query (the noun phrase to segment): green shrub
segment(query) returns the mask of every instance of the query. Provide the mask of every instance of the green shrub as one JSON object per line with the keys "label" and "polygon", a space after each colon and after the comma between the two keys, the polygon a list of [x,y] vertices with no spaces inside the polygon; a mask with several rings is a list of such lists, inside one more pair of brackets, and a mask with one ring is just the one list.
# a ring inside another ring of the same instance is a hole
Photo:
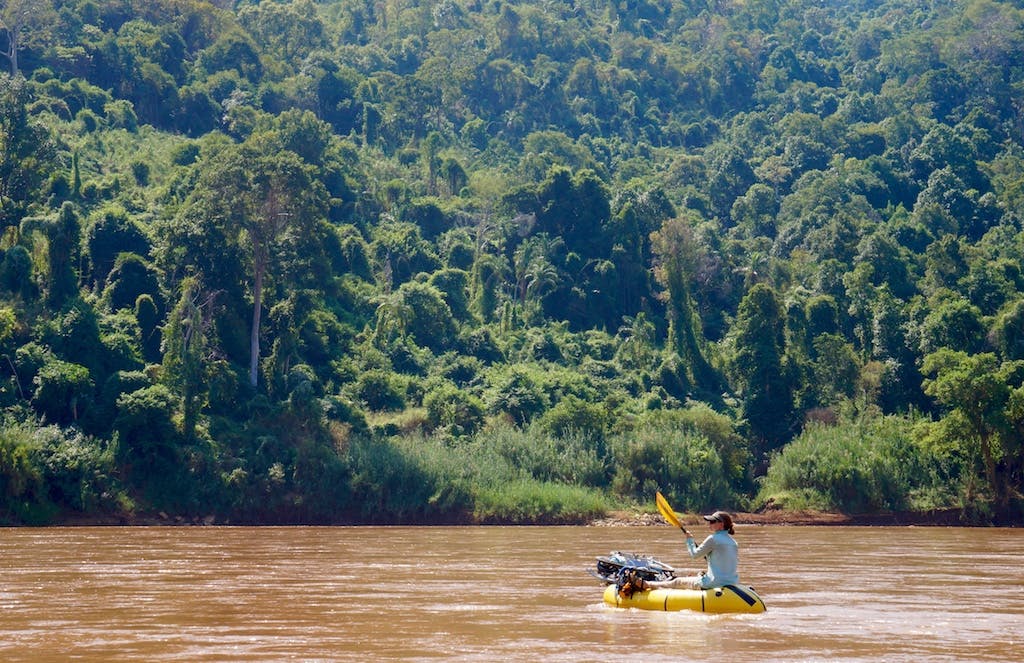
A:
{"label": "green shrub", "polygon": [[103,291],[102,296],[103,301],[107,303],[110,309],[115,311],[121,309],[133,310],[138,297],[144,293],[159,298],[159,289],[156,270],[152,265],[138,254],[126,252],[118,254],[111,270],[107,276],[107,284]]}
{"label": "green shrub", "polygon": [[19,420],[8,419],[0,425],[0,524],[39,525],[52,522],[62,514],[72,512],[92,514],[117,512],[127,501],[115,477],[117,470],[110,446],[73,428],[63,429],[57,426],[41,426],[39,421],[30,417]]}
{"label": "green shrub", "polygon": [[522,353],[530,360],[541,362],[546,361],[557,363],[566,360],[559,344],[560,338],[549,328],[531,328],[527,330]]}
{"label": "green shrub", "polygon": [[407,322],[406,331],[417,345],[439,352],[449,349],[458,333],[453,320],[452,311],[445,300],[444,293],[434,286],[416,282],[408,282],[401,285],[397,293],[403,305],[407,308],[410,317]]}
{"label": "green shrub", "polygon": [[152,385],[152,381],[143,371],[115,371],[98,390],[98,394],[91,412],[93,419],[97,420],[97,428],[101,425],[109,430],[117,414],[117,400],[123,395]]}
{"label": "green shrub", "polygon": [[192,164],[198,159],[200,152],[199,145],[195,142],[190,141],[179,144],[175,147],[171,154],[171,160],[173,164],[180,166],[187,166]]}
{"label": "green shrub", "polygon": [[758,504],[791,509],[809,508],[854,513],[936,507],[943,506],[948,483],[938,458],[914,442],[911,421],[904,419],[888,417],[865,423],[841,423],[836,426],[813,425],[773,457],[757,499]]}
{"label": "green shrub", "polygon": [[569,395],[562,399],[538,419],[538,424],[542,430],[552,435],[561,437],[575,432],[598,440],[602,440],[608,424],[608,411],[602,404],[585,401],[573,395]]}
{"label": "green shrub", "polygon": [[[134,254],[137,260],[142,261],[142,268],[137,270],[136,279],[143,280],[147,278],[148,263],[142,257],[148,254],[151,247],[143,228],[133,220],[125,208],[119,204],[110,204],[102,207],[90,215],[85,234],[85,246],[87,250],[89,269],[89,278],[97,289],[103,288],[106,284],[109,275],[123,254]],[[141,292],[156,292],[153,285],[147,282],[148,288],[135,288]],[[122,306],[130,306],[134,300]]]}
{"label": "green shrub", "polygon": [[742,506],[740,498],[731,488],[720,456],[705,436],[694,432],[670,427],[645,427],[626,435],[618,436],[611,441],[613,468],[612,489],[616,494],[643,502],[649,501],[656,491],[661,490],[676,508],[686,511],[698,511],[713,508],[730,508]]}
{"label": "green shrub", "polygon": [[76,115],[76,119],[82,126],[83,133],[90,133],[94,132],[100,127],[101,121],[99,117],[95,113],[88,109],[81,109]]}
{"label": "green shrub", "polygon": [[52,352],[45,346],[35,342],[29,342],[15,350],[14,368],[23,384],[32,382],[42,367],[48,362],[54,360]]}
{"label": "green shrub", "polygon": [[323,399],[321,404],[325,413],[330,420],[348,424],[356,434],[366,434],[369,429],[364,413],[349,399],[341,395],[328,395]]}
{"label": "green shrub", "polygon": [[[661,409],[652,408],[642,414],[638,420],[636,427],[650,426],[690,431],[705,438],[717,452],[722,461],[724,470],[733,488],[740,492],[747,492],[752,486],[751,469],[751,453],[745,441],[737,430],[736,423],[727,415],[716,411],[704,403],[692,403],[684,408]],[[651,406],[650,400],[646,405]]]}
{"label": "green shrub", "polygon": [[152,385],[117,397],[118,414],[114,422],[114,429],[119,434],[121,445],[119,459],[131,468],[131,478],[136,486],[148,488],[151,497],[167,498],[174,489],[173,480],[182,470],[180,463],[180,445],[182,441],[174,422],[174,415],[178,408],[178,400],[165,385]]}
{"label": "green shrub", "polygon": [[485,409],[480,399],[465,391],[459,389],[453,385],[448,384],[432,390],[424,397],[423,404],[427,411],[428,422],[433,429],[441,429],[453,435],[458,436],[473,434],[483,425]]}
{"label": "green shrub", "polygon": [[141,347],[141,335],[138,323],[133,312],[126,310],[121,310],[112,314],[103,316],[100,322],[101,331],[100,340],[105,352],[102,374],[106,376],[117,371],[127,371],[140,370],[143,366]]}
{"label": "green shrub", "polygon": [[120,99],[109,102],[105,105],[103,110],[107,121],[112,128],[121,128],[133,133],[138,129],[138,119],[133,106],[130,101]]}
{"label": "green shrub", "polygon": [[497,363],[505,361],[505,357],[490,328],[486,327],[464,327],[460,334],[458,343],[462,353],[476,358],[485,363]]}
{"label": "green shrub", "polygon": [[428,283],[440,291],[454,318],[461,321],[467,320],[471,318],[469,311],[469,273],[463,270],[447,268],[438,271],[431,275]]}
{"label": "green shrub", "polygon": [[393,411],[402,409],[404,402],[403,392],[393,374],[387,371],[375,369],[364,372],[360,375],[355,388],[355,396],[365,404],[367,408],[373,411]]}
{"label": "green shrub", "polygon": [[36,294],[37,289],[32,278],[33,267],[31,254],[26,247],[19,245],[14,245],[4,253],[2,262],[0,262],[0,286],[13,294],[20,295],[23,299],[28,299]]}
{"label": "green shrub", "polygon": [[545,411],[548,401],[542,385],[543,373],[539,368],[514,365],[502,367],[487,377],[489,383],[485,398],[490,413],[497,414],[507,414],[517,425],[524,425]]}
{"label": "green shrub", "polygon": [[36,440],[33,451],[47,484],[48,499],[63,511],[73,511],[85,514],[112,513],[118,509],[121,490],[116,479],[117,469],[112,446],[74,429],[62,430],[55,426],[36,429],[34,436]]}
{"label": "green shrub", "polygon": [[137,185],[143,187],[149,185],[150,175],[150,166],[146,161],[136,160],[131,162],[130,166],[133,177]]}
{"label": "green shrub", "polygon": [[89,370],[81,365],[52,358],[40,368],[33,381],[35,388],[33,395],[33,404],[39,413],[53,423],[68,424],[78,420],[92,400],[93,385]]}
{"label": "green shrub", "polygon": [[0,306],[0,348],[6,349],[5,346],[14,334],[17,324],[17,316],[15,312],[12,308],[5,306]]}
{"label": "green shrub", "polygon": [[158,307],[152,295],[145,293],[138,296],[135,302],[134,312],[140,335],[140,345],[144,361],[148,363],[158,363],[161,358],[160,348],[162,330],[160,326],[161,319]]}
{"label": "green shrub", "polygon": [[31,456],[31,442],[32,432],[31,425],[16,425],[10,426],[5,425],[0,431],[0,524],[24,524],[38,508],[45,495],[45,487],[41,469]]}
{"label": "green shrub", "polygon": [[465,387],[476,381],[479,374],[483,368],[483,362],[476,357],[461,355],[453,353],[449,353],[439,358],[433,373],[453,382],[456,386]]}
{"label": "green shrub", "polygon": [[[602,480],[603,467],[578,439],[555,441],[545,436],[533,437],[512,427],[478,434],[475,438],[448,445],[438,436],[407,435],[381,440],[352,437],[346,457],[352,472],[352,504],[361,505],[362,517],[379,522],[408,522],[420,517],[429,517],[431,521],[507,523],[515,522],[560,523],[580,522],[600,516],[608,510],[607,500],[598,488],[585,484],[589,479]],[[573,473],[579,480],[573,484]]]}
{"label": "green shrub", "polygon": [[107,377],[100,374],[105,356],[105,350],[100,339],[99,317],[94,307],[83,299],[77,299],[45,325],[43,342],[60,358],[84,365],[98,379],[102,380]]}

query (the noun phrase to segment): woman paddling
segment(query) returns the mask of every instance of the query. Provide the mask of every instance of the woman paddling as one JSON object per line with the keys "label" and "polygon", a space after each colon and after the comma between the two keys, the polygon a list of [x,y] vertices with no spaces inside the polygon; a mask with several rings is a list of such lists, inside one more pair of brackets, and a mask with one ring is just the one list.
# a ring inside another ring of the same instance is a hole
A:
{"label": "woman paddling", "polygon": [[692,559],[706,558],[707,562],[707,570],[695,576],[678,577],[662,581],[645,581],[641,589],[665,588],[706,589],[739,583],[738,570],[738,545],[732,535],[735,533],[731,515],[722,511],[716,511],[712,514],[703,516],[712,533],[697,547],[693,537],[683,525],[679,525],[686,537],[686,547]]}

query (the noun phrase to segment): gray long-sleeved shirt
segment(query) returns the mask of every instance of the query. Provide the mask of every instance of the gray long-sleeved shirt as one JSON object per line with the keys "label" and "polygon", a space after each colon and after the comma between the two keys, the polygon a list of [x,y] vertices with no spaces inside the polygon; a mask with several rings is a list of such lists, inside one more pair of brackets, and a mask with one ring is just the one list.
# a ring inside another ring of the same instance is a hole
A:
{"label": "gray long-sleeved shirt", "polygon": [[706,558],[708,567],[707,571],[701,583],[704,588],[715,587],[739,583],[738,570],[738,545],[733,537],[724,530],[720,530],[709,535],[698,547],[692,537],[686,540],[687,548],[692,558]]}

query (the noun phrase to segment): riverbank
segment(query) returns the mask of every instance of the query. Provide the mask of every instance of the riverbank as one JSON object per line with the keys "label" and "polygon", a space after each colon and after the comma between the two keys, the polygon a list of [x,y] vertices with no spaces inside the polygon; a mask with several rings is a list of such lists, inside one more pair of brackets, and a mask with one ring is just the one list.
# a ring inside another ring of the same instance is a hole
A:
{"label": "riverbank", "polygon": [[[792,510],[771,509],[760,512],[731,512],[736,525],[793,526],[971,526],[1024,527],[1024,518],[1020,515],[1008,514],[992,517],[990,521],[972,520],[960,509],[948,509],[923,512],[900,512],[861,514],[850,514],[809,510]],[[574,522],[563,519],[546,521],[542,519],[528,522],[480,522],[469,517],[444,520],[417,519],[413,522],[397,520],[367,522],[352,520],[315,524],[352,526],[371,525],[459,525],[463,526],[530,525],[551,526],[580,525],[594,527],[633,527],[666,526],[666,522],[659,513],[634,510],[617,510],[595,520]],[[82,517],[63,520],[52,525],[63,526],[128,526],[303,525],[314,523],[291,522],[234,522],[221,520],[211,515],[201,518],[186,518],[159,513],[98,517]],[[698,533],[704,523],[698,514],[678,514],[682,523]]]}
{"label": "riverbank", "polygon": [[[959,508],[926,512],[907,512],[868,514],[847,514],[806,510],[794,511],[772,510],[759,513],[733,512],[733,520],[738,525],[815,526],[966,526],[978,524],[965,521],[963,512]],[[616,511],[603,518],[588,523],[596,527],[629,527],[662,526],[667,524],[661,516],[655,513]],[[683,525],[698,527],[704,523],[699,516],[678,514]],[[1007,521],[990,523],[995,526],[1018,527],[1023,523]]]}

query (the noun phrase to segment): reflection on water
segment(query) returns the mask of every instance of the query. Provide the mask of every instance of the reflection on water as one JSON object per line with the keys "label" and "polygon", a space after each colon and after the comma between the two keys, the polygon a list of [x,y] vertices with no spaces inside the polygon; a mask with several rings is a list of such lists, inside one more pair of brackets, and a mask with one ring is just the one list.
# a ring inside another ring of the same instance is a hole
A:
{"label": "reflection on water", "polygon": [[4,571],[0,591],[0,659],[7,661],[314,661],[379,659],[492,661],[499,660],[576,661],[638,660],[881,661],[1024,661],[1024,530],[920,528],[740,527],[741,576],[763,596],[769,612],[744,616],[649,612],[606,607],[601,601],[601,586],[586,573],[596,555],[618,550],[654,554],[684,572],[698,567],[684,560],[682,536],[673,528],[458,528],[73,528],[0,530],[0,554]]}

